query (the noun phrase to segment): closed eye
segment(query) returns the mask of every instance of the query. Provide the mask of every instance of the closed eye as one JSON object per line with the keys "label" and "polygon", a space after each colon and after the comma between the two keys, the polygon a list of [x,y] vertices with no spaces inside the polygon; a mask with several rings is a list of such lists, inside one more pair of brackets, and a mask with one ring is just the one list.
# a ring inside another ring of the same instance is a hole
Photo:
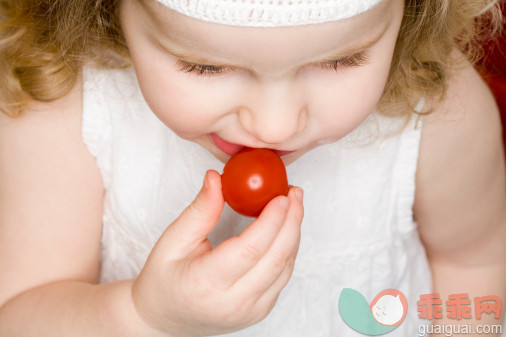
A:
{"label": "closed eye", "polygon": [[333,70],[338,71],[341,69],[351,68],[358,67],[364,65],[368,63],[368,58],[367,51],[362,51],[355,54],[348,56],[332,60],[320,62],[313,65],[317,68]]}
{"label": "closed eye", "polygon": [[213,75],[220,74],[231,69],[223,66],[211,65],[206,65],[194,63],[182,60],[177,60],[177,66],[180,71],[188,73],[194,73],[197,75]]}
{"label": "closed eye", "polygon": [[[366,51],[362,51],[352,55],[332,60],[319,62],[312,65],[314,67],[326,70],[332,70],[337,71],[348,68],[358,67],[368,63],[368,56]],[[231,67],[215,65],[198,64],[179,59],[176,64],[180,72],[191,73],[201,76],[208,76],[217,75],[232,70]]]}

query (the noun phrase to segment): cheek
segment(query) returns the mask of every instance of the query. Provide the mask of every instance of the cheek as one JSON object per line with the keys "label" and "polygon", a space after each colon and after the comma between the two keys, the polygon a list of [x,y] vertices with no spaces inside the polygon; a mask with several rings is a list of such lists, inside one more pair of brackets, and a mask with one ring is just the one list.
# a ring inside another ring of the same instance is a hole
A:
{"label": "cheek", "polygon": [[378,103],[382,96],[389,74],[396,35],[392,33],[390,38],[387,38],[370,50],[369,60],[367,64],[356,68],[345,70],[340,74],[337,74],[338,78],[320,87],[320,91],[325,95],[327,104],[317,111],[326,111],[322,117],[324,125],[330,130],[334,130],[333,136],[334,139],[342,137],[353,130],[369,116],[376,108]]}
{"label": "cheek", "polygon": [[169,65],[163,69],[157,69],[158,67],[150,67],[150,69],[144,69],[141,67],[136,67],[139,84],[144,97],[148,105],[155,115],[166,125],[176,133],[183,138],[190,139],[202,136],[202,134],[209,133],[211,129],[223,115],[222,107],[218,103],[219,98],[211,93],[207,90],[201,90],[198,86],[190,85],[186,74],[181,74],[172,69],[173,65]]}
{"label": "cheek", "polygon": [[369,67],[365,66],[364,69],[356,69],[343,74],[340,80],[327,85],[319,86],[320,90],[314,94],[322,98],[317,100],[312,108],[317,117],[319,124],[327,130],[326,133],[334,139],[338,139],[346,135],[362,123],[375,109],[382,95],[388,74],[383,71],[378,67]]}

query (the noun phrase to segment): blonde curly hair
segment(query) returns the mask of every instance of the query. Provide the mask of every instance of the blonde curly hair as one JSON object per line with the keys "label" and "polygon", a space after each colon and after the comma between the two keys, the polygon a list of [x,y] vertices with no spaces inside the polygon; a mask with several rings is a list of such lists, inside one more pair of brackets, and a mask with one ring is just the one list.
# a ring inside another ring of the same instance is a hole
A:
{"label": "blonde curly hair", "polygon": [[[109,68],[121,68],[130,66],[128,49],[122,33],[118,12],[121,0],[0,0],[0,73],[2,77],[0,84],[0,110],[12,117],[19,116],[30,101],[50,102],[65,96],[75,85],[79,78],[82,66],[91,62],[100,67]],[[466,54],[471,62],[476,61],[480,52],[480,44],[502,28],[502,19],[499,0],[405,0],[405,12],[388,81],[378,109],[386,114],[411,114],[419,97],[443,97],[446,90],[447,76],[451,64],[450,53],[456,46]]]}

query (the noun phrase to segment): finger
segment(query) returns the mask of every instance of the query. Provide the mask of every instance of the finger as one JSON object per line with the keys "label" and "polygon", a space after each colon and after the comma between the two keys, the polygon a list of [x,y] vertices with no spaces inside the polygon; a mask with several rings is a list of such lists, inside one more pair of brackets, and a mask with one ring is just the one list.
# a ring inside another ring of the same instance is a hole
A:
{"label": "finger", "polygon": [[278,277],[271,285],[271,286],[258,297],[256,302],[254,306],[258,308],[258,310],[270,310],[275,304],[281,292],[286,286],[290,280],[293,274],[295,262],[298,250],[298,245],[297,248],[290,257],[287,262],[282,271]]}
{"label": "finger", "polygon": [[225,288],[230,286],[255,265],[269,249],[279,232],[281,226],[284,222],[289,204],[288,198],[284,196],[278,196],[269,202],[257,219],[238,236],[228,239],[218,246],[208,255],[203,263],[205,263],[213,273],[215,281]]}
{"label": "finger", "polygon": [[174,259],[184,258],[200,245],[207,242],[207,238],[209,234],[217,224],[224,207],[224,202],[221,190],[221,178],[218,172],[210,170],[206,172],[202,188],[194,200],[166,230],[162,235],[157,246],[158,249],[163,249],[167,258]]}
{"label": "finger", "polygon": [[303,203],[297,196],[298,191],[302,192],[302,190],[297,188],[292,188],[289,193],[291,207],[288,211],[284,224],[275,240],[269,249],[259,262],[246,274],[237,282],[237,287],[247,287],[251,292],[255,292],[257,297],[261,297],[280,277],[287,265],[294,267],[292,259],[297,252],[300,241],[300,228],[303,218]]}

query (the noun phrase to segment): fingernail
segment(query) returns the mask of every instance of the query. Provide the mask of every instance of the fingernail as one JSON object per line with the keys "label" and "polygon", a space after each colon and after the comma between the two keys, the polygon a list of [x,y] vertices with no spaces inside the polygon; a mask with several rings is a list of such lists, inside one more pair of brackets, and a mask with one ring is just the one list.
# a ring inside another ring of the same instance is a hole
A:
{"label": "fingernail", "polygon": [[285,197],[281,198],[281,199],[279,203],[282,209],[287,210],[289,206],[289,202],[288,198]]}
{"label": "fingernail", "polygon": [[296,199],[297,197],[298,201],[302,203],[303,201],[303,194],[304,194],[302,189],[301,188],[297,188],[295,191]]}

